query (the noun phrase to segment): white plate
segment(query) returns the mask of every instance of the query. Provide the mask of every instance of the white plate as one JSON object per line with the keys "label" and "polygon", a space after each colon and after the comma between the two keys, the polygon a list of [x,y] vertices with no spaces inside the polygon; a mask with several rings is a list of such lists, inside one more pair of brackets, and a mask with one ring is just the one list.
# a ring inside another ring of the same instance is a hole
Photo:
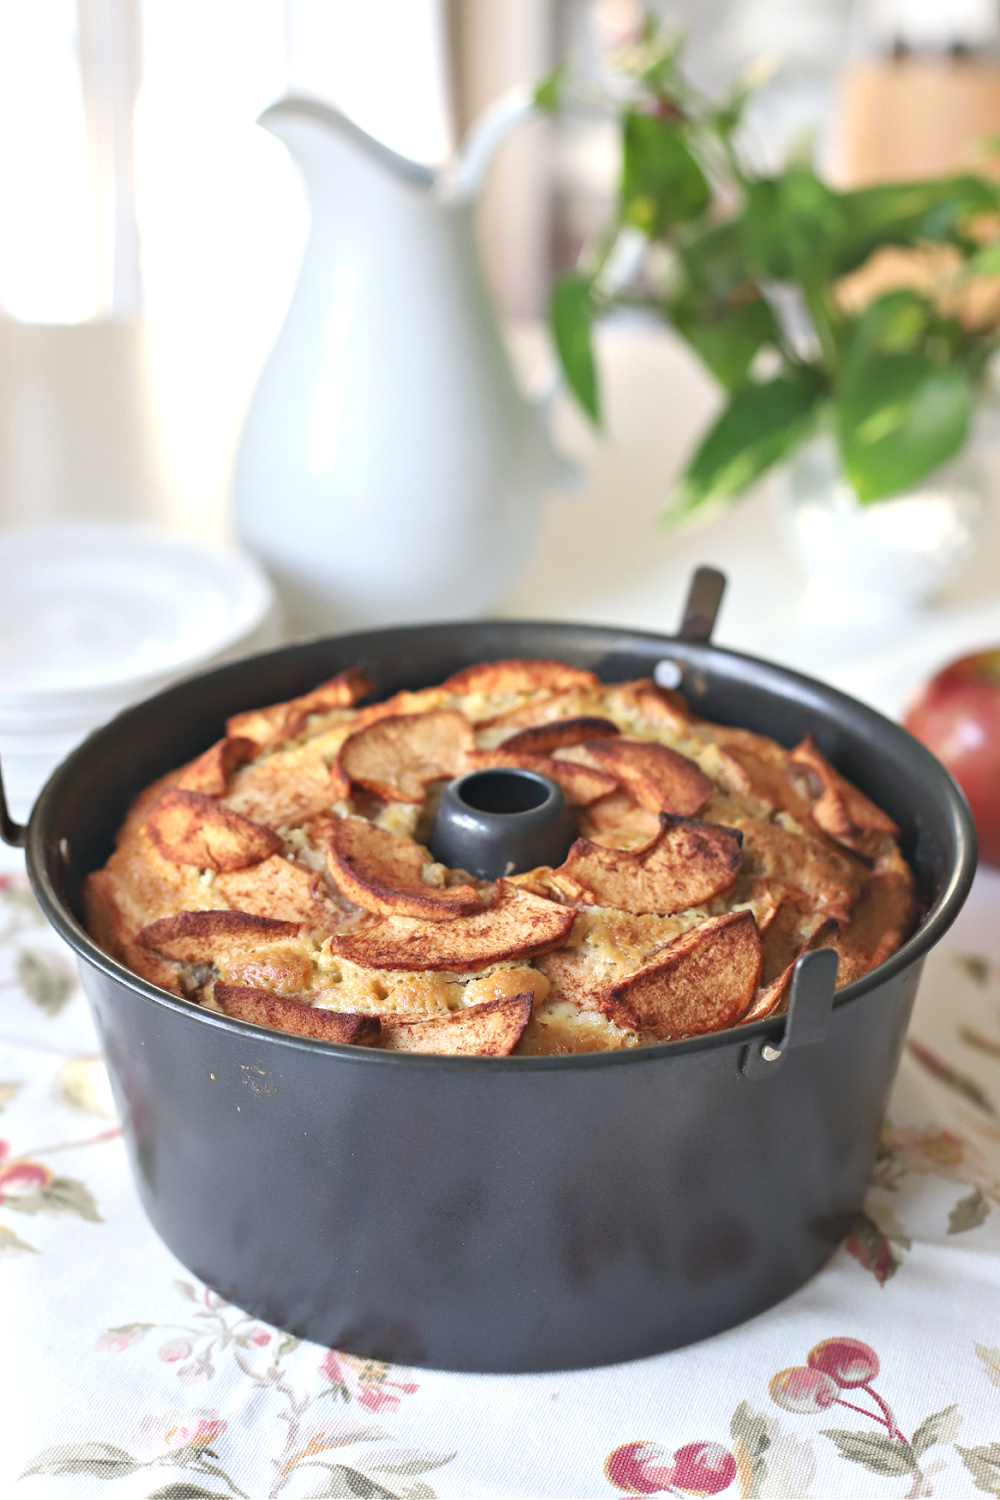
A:
{"label": "white plate", "polygon": [[65,718],[86,705],[93,710],[140,694],[144,684],[179,675],[231,649],[258,629],[273,607],[273,590],[259,566],[243,553],[136,526],[83,524],[23,529],[0,534],[0,716],[10,728],[20,716],[38,726],[40,718]]}

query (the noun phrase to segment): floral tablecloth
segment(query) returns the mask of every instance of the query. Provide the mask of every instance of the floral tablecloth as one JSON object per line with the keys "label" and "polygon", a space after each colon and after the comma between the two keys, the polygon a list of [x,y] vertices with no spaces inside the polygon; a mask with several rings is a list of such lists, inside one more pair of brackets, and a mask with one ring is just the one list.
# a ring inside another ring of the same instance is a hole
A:
{"label": "floral tablecloth", "polygon": [[3,1260],[0,1494],[30,1500],[206,1500],[210,1497],[595,1497],[663,1493],[755,1497],[1000,1496],[1000,877],[983,873],[954,932],[928,963],[866,1211],[830,1265],[791,1299],[742,1327],[682,1351],[626,1365],[557,1375],[482,1377],[394,1368],[310,1345],[248,1317],[190,1278],[149,1229],[134,1193],[90,1019],[67,952],[44,925],[20,873],[0,876],[0,1245]]}

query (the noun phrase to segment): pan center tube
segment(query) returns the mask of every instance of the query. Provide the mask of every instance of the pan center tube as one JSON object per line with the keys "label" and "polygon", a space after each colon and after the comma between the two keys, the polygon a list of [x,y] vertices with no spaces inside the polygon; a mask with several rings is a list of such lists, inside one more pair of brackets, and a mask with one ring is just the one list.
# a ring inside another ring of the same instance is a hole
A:
{"label": "pan center tube", "polygon": [[441,794],[429,847],[435,859],[451,868],[462,869],[485,881],[543,866],[561,864],[576,836],[576,815],[567,805],[560,787],[548,777],[534,771],[507,767],[472,771],[452,780]]}

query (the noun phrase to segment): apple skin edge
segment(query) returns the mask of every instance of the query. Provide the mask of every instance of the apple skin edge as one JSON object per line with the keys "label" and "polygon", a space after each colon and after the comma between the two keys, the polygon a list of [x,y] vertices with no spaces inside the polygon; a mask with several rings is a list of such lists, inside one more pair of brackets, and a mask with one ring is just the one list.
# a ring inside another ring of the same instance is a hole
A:
{"label": "apple skin edge", "polygon": [[954,661],[931,679],[904,717],[904,726],[939,758],[956,779],[968,799],[977,828],[981,861],[1000,867],[1000,648],[971,654]]}

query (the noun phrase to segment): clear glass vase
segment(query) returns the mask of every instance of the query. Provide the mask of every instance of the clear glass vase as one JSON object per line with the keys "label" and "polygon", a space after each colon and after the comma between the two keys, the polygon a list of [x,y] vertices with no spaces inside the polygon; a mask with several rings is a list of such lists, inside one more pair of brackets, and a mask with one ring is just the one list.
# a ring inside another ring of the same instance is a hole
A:
{"label": "clear glass vase", "polygon": [[785,472],[779,501],[783,532],[792,552],[815,585],[875,609],[906,610],[926,603],[952,578],[973,553],[984,512],[983,478],[973,452],[968,449],[910,490],[878,502],[862,504],[843,473],[833,440],[822,436],[803,446]]}

